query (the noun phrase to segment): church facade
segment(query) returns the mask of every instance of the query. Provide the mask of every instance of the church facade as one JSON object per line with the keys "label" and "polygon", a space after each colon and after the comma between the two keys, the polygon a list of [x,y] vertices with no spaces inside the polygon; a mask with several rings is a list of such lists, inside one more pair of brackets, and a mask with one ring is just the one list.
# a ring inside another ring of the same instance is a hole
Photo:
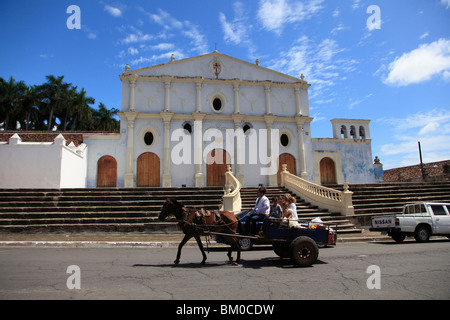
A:
{"label": "church facade", "polygon": [[243,186],[277,186],[280,181],[279,172],[282,164],[288,164],[288,171],[317,184],[366,183],[379,182],[373,162],[369,124],[370,120],[332,119],[333,138],[312,138],[308,93],[309,85],[303,76],[299,79],[260,66],[258,61],[253,64],[217,52],[177,61],[173,55],[170,62],[131,71],[128,65],[120,77],[122,83],[121,126],[119,134],[84,134],[84,142],[88,147],[86,187],[145,187],[149,186],[182,187],[223,186],[225,181],[224,173],[228,164]]}

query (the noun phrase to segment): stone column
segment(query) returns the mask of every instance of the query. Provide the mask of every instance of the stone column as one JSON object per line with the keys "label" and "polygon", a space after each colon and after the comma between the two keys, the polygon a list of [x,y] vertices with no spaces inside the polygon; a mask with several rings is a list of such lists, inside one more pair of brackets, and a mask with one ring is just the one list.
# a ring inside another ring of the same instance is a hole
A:
{"label": "stone column", "polygon": [[[278,164],[277,163],[279,155],[277,154],[273,154],[272,145],[272,130],[273,122],[275,121],[276,117],[277,116],[269,115],[265,115],[264,118],[266,123],[267,129],[267,152],[271,159],[273,163],[274,161],[276,166]],[[269,186],[277,186],[277,175],[276,173],[268,176],[268,182]],[[268,166],[270,165],[269,163]]]}
{"label": "stone column", "polygon": [[297,127],[298,144],[299,154],[299,165],[300,177],[306,180],[308,180],[309,176],[306,170],[306,158],[305,154],[304,137],[304,131],[303,124],[304,126],[304,121],[303,117],[296,117]]}
{"label": "stone column", "polygon": [[135,94],[136,80],[134,79],[130,80],[129,81],[130,91],[130,95],[129,102],[130,106],[129,111],[135,111]]}
{"label": "stone column", "polygon": [[239,98],[239,89],[240,91],[239,84],[237,83],[233,83],[234,99],[234,112],[235,114],[239,114],[240,113]]}
{"label": "stone column", "polygon": [[165,95],[165,104],[164,111],[166,112],[170,112],[170,96],[171,80],[167,78],[164,79]]}
{"label": "stone column", "polygon": [[300,93],[301,89],[297,87],[294,88],[295,93],[296,105],[296,115],[298,116],[302,116],[301,106]]}
{"label": "stone column", "polygon": [[272,114],[271,111],[270,91],[270,83],[266,83],[264,87],[265,94],[266,108],[266,114],[268,115]]}
{"label": "stone column", "polygon": [[137,113],[133,111],[124,112],[128,122],[127,137],[127,143],[126,166],[126,171],[124,177],[124,185],[126,188],[130,188],[134,187],[134,131],[135,121]]}
{"label": "stone column", "polygon": [[204,175],[202,170],[203,166],[203,137],[202,122],[206,114],[204,113],[199,113],[195,112],[197,113],[193,113],[194,121],[194,152],[195,174],[195,187],[204,187]]}
{"label": "stone column", "polygon": [[201,98],[202,82],[201,80],[200,80],[196,82],[196,112],[198,113],[202,112]]}
{"label": "stone column", "polygon": [[171,120],[174,114],[169,112],[160,112],[161,116],[164,122],[164,135],[163,158],[163,170],[162,183],[162,187],[171,187],[171,164],[170,141],[170,132]]}
{"label": "stone column", "polygon": [[[241,134],[244,134],[240,126],[242,121],[244,117],[244,115],[236,114],[236,113],[232,115],[234,123],[235,135],[234,152],[235,162],[234,160],[235,165],[236,177],[243,186],[244,184],[244,175],[242,171],[242,165],[244,161],[245,163],[245,159],[240,159],[242,155],[241,155],[243,146],[241,144],[241,140],[237,134],[238,130],[241,130]],[[250,150],[250,148],[247,149]]]}

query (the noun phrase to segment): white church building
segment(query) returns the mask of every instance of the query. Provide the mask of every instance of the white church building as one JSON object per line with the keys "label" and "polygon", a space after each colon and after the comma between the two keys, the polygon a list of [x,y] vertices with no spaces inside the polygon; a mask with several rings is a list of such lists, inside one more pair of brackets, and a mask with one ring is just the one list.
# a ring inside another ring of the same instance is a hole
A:
{"label": "white church building", "polygon": [[[143,187],[151,186],[182,187],[224,186],[225,174],[227,163],[243,186],[277,186],[280,182],[281,164],[287,164],[288,171],[304,179],[318,184],[375,183],[380,181],[379,164],[373,164],[369,120],[335,119],[331,121],[332,138],[312,138],[308,91],[310,86],[302,75],[300,79],[265,68],[256,63],[250,63],[216,52],[177,61],[173,55],[170,62],[139,69],[131,70],[128,65],[120,77],[122,89],[120,133],[83,133],[83,146],[70,148],[79,172],[71,185],[69,177],[61,187]],[[15,171],[11,167],[19,164],[17,159],[0,171],[0,187],[27,187],[20,185],[20,177],[15,179],[18,185],[10,185],[4,180]],[[17,139],[13,142],[0,144],[0,156],[14,152],[14,147],[23,146]],[[74,170],[74,165],[66,166],[62,157],[61,170]],[[34,161],[38,164],[45,165],[45,161]]]}

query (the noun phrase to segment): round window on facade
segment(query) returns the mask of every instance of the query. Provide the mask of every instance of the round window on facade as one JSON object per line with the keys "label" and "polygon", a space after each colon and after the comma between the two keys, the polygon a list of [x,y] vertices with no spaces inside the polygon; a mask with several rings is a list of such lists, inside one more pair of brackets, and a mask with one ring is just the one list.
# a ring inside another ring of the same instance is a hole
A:
{"label": "round window on facade", "polygon": [[222,96],[215,95],[210,102],[210,106],[213,112],[214,111],[216,113],[220,113],[224,111],[225,104]]}
{"label": "round window on facade", "polygon": [[219,98],[215,98],[213,101],[213,107],[215,111],[220,111],[222,108],[222,102]]}
{"label": "round window on facade", "polygon": [[280,142],[283,147],[288,147],[289,145],[290,139],[289,141],[289,136],[287,134],[283,133],[280,137]]}
{"label": "round window on facade", "polygon": [[147,146],[151,146],[152,145],[154,141],[154,137],[152,132],[147,132],[146,134],[145,132],[144,138],[144,142]]}

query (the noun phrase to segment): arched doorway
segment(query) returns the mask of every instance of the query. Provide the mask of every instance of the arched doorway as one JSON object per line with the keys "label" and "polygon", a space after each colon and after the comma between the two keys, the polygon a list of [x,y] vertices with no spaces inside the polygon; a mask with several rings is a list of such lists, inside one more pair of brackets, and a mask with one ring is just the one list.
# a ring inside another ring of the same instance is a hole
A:
{"label": "arched doorway", "polygon": [[331,158],[325,157],[320,162],[320,172],[321,184],[324,185],[331,184],[335,184],[337,183],[336,174],[335,163]]}
{"label": "arched doorway", "polygon": [[97,187],[116,187],[117,183],[117,162],[115,158],[111,156],[105,156],[100,158],[97,165]]}
{"label": "arched doorway", "polygon": [[154,153],[148,152],[149,153],[144,153],[139,156],[137,160],[137,174],[136,187],[160,187],[160,160],[158,156]]}
{"label": "arched doorway", "polygon": [[278,161],[278,174],[277,172],[278,185],[282,184],[281,183],[281,178],[282,166],[283,164],[287,164],[287,171],[292,174],[296,175],[296,161],[294,156],[288,153],[284,153],[279,156]]}
{"label": "arched doorway", "polygon": [[214,149],[208,154],[207,159],[206,169],[207,179],[207,186],[225,186],[225,173],[227,168],[227,164],[231,164],[231,158],[228,152],[222,149]]}

